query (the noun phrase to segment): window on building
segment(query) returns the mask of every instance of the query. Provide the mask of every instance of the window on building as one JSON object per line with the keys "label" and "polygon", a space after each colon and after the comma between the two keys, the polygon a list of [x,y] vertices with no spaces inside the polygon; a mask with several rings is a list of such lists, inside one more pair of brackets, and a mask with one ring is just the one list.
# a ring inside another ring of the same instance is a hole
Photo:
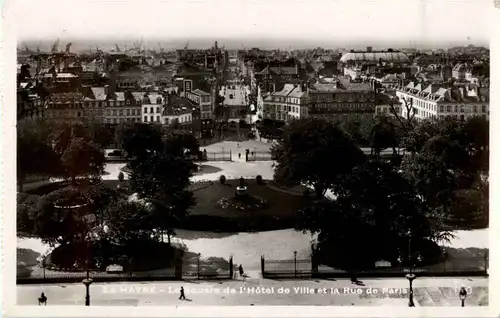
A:
{"label": "window on building", "polygon": [[152,107],[150,107],[150,113],[153,114],[154,112],[154,108]]}
{"label": "window on building", "polygon": [[441,113],[444,112],[444,106],[439,106],[439,110]]}
{"label": "window on building", "polygon": [[126,105],[130,105],[130,100],[127,100],[126,103]]}
{"label": "window on building", "polygon": [[119,116],[123,116],[123,110],[119,110]]}
{"label": "window on building", "polygon": [[146,114],[148,111],[147,107],[144,108],[144,113]]}
{"label": "window on building", "polygon": [[160,116],[156,116],[156,121],[159,122],[160,122]]}
{"label": "window on building", "polygon": [[447,106],[447,112],[452,112],[452,106]]}
{"label": "window on building", "polygon": [[483,105],[482,108],[482,112],[485,113],[487,112],[487,109],[485,105]]}
{"label": "window on building", "polygon": [[156,113],[160,113],[160,107],[156,107]]}

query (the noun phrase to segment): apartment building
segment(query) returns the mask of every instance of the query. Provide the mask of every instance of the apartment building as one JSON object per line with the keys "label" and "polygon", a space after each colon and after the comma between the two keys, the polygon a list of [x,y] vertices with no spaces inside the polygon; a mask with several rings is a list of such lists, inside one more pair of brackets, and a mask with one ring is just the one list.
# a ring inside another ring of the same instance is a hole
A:
{"label": "apartment building", "polygon": [[[489,117],[489,90],[473,84],[467,84],[459,86],[447,87],[442,85],[430,84],[428,85],[411,82],[405,86],[399,86],[396,90],[396,95],[404,106],[405,104],[411,106],[411,110],[414,114],[414,118],[418,119],[435,118],[453,118],[461,120],[474,116]],[[407,118],[412,115],[407,113],[406,107],[402,107],[402,116]]]}
{"label": "apartment building", "polygon": [[143,96],[141,108],[142,110],[142,123],[161,123],[161,118],[163,110],[164,103],[164,99],[162,95],[157,93],[145,93]]}
{"label": "apartment building", "polygon": [[279,121],[289,122],[291,120],[308,116],[309,98],[308,92],[304,85],[296,84],[285,84],[282,90],[274,92],[265,97],[263,103],[263,118],[266,118]]}
{"label": "apartment building", "polygon": [[192,91],[185,91],[185,97],[191,101],[196,106],[200,107],[201,119],[210,119],[214,117],[214,111],[213,106],[212,95],[206,92],[199,89],[196,89]]}
{"label": "apartment building", "polygon": [[335,120],[360,119],[366,117],[373,117],[375,113],[375,96],[374,83],[366,83],[352,82],[348,79],[344,78],[332,84],[317,83],[309,91],[309,97],[311,105],[309,111],[309,116],[326,117]]}

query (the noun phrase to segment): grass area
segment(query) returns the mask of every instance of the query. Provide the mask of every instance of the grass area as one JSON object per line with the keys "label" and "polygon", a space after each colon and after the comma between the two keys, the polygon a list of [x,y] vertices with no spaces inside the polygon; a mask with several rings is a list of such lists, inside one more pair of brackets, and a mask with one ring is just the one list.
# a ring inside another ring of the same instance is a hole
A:
{"label": "grass area", "polygon": [[239,184],[239,180],[227,180],[224,185],[219,182],[214,182],[209,186],[193,191],[197,202],[196,206],[190,211],[190,215],[206,215],[230,218],[252,218],[264,216],[269,216],[279,218],[297,217],[299,208],[303,205],[304,199],[301,195],[290,192],[281,191],[273,186],[268,186],[266,181],[264,185],[258,185],[255,179],[246,179],[245,183],[248,189],[249,195],[262,198],[267,201],[267,206],[261,209],[252,211],[224,209],[217,203],[224,197],[229,198],[235,196],[236,188]]}
{"label": "grass area", "polygon": [[301,207],[305,202],[302,194],[303,188],[297,187],[293,189],[280,188],[270,181],[264,181],[264,185],[258,185],[255,179],[246,179],[245,183],[248,189],[248,194],[254,197],[261,198],[266,201],[266,205],[260,209],[250,210],[225,209],[220,206],[219,202],[223,197],[230,198],[235,196],[236,188],[239,184],[239,180],[226,180],[226,184],[222,185],[217,181],[199,183],[191,188],[197,203],[190,211],[189,215],[179,227],[184,229],[221,232],[259,231],[283,229],[294,227]]}

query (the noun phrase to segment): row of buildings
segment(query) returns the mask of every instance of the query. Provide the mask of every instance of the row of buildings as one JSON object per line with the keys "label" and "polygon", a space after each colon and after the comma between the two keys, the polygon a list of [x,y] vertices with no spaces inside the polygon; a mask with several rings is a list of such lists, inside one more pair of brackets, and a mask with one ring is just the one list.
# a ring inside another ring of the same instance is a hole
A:
{"label": "row of buildings", "polygon": [[[369,48],[363,51],[350,51],[343,54],[334,53],[327,56],[315,49],[311,60],[306,53],[299,55],[305,62],[291,55],[274,54],[271,58],[256,49],[229,56],[227,50],[220,50],[216,43],[212,49],[191,51],[186,49],[177,51],[179,62],[160,61],[156,66],[143,64],[142,60],[122,59],[107,55],[85,62],[74,54],[43,55],[43,63],[36,67],[34,76],[29,75],[29,68],[24,65],[18,71],[18,117],[41,117],[48,120],[65,120],[70,121],[97,120],[107,124],[132,123],[159,123],[167,125],[178,124],[194,131],[213,131],[215,120],[237,118],[269,119],[286,122],[308,116],[330,117],[337,120],[358,119],[380,115],[414,117],[418,119],[448,117],[464,119],[470,116],[489,116],[489,83],[487,71],[489,57],[479,56],[454,58],[442,53],[412,57],[403,52],[390,49],[382,51]],[[89,65],[103,65],[102,70],[87,74]]]}

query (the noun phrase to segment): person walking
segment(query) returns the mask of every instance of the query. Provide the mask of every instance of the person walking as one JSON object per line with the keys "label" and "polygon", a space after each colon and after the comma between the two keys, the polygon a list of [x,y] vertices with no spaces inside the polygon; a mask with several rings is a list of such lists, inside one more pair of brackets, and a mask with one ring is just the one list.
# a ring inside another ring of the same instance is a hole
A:
{"label": "person walking", "polygon": [[240,264],[238,269],[239,271],[240,278],[241,277],[245,278],[244,277],[244,271],[242,265]]}
{"label": "person walking", "polygon": [[42,292],[40,297],[38,298],[39,306],[44,305],[46,306],[47,304],[47,298],[44,293],[45,292]]}
{"label": "person walking", "polygon": [[184,289],[182,285],[180,291],[180,295],[179,299],[182,300],[180,299],[184,300],[186,299]]}

